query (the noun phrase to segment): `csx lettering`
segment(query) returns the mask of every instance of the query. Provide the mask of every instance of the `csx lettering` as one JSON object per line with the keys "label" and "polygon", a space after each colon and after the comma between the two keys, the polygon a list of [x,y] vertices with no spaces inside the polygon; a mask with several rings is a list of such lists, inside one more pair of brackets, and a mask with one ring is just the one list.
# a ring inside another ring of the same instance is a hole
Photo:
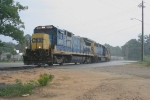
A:
{"label": "csx lettering", "polygon": [[32,38],[32,43],[38,42],[36,43],[42,43],[43,42],[43,38]]}

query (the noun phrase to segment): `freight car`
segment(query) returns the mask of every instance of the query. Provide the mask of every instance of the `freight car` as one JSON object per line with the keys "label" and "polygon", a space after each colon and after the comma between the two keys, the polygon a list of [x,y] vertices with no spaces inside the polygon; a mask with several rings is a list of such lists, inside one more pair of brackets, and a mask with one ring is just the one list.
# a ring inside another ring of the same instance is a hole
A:
{"label": "freight car", "polygon": [[25,65],[29,65],[32,64],[40,66],[41,65],[47,64],[50,66],[54,64],[58,64],[62,65],[64,63],[76,63],[74,64],[81,63],[92,63],[101,62],[102,59],[105,59],[105,61],[109,61],[110,59],[110,53],[108,49],[105,46],[95,42],[95,41],[88,39],[88,38],[76,36],[72,33],[66,30],[63,30],[56,27],[52,25],[49,25],[45,26],[37,26],[34,30],[34,34],[33,34],[29,44],[31,44],[26,46],[26,50],[24,55],[23,56],[23,60]]}

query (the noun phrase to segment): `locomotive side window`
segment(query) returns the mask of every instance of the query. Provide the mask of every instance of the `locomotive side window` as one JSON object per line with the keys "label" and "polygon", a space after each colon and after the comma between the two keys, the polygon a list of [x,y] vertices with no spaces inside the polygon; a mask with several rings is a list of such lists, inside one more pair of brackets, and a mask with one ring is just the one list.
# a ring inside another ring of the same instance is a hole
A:
{"label": "locomotive side window", "polygon": [[62,38],[63,34],[59,32],[58,37],[60,39],[64,39]]}
{"label": "locomotive side window", "polygon": [[67,36],[70,37],[71,37],[71,33],[67,32]]}
{"label": "locomotive side window", "polygon": [[84,43],[88,46],[91,46],[91,43],[87,42]]}
{"label": "locomotive side window", "polygon": [[99,44],[95,43],[95,46],[98,47],[98,45]]}

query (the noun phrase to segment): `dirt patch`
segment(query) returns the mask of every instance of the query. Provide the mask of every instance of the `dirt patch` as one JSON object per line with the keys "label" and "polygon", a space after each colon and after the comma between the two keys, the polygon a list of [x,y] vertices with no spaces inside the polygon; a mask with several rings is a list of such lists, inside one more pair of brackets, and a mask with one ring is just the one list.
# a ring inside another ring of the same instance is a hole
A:
{"label": "dirt patch", "polygon": [[24,82],[26,82],[30,80],[36,80],[38,79],[40,74],[45,74],[43,73],[52,74],[55,76],[54,79],[48,86],[44,87],[36,88],[33,92],[33,94],[27,97],[0,98],[0,100],[63,100],[61,99],[68,100],[150,100],[150,90],[149,92],[150,86],[150,68],[144,67],[140,65],[131,64],[129,65],[120,66],[100,67],[93,68],[71,69],[65,69],[45,68],[33,69],[21,72],[14,73],[0,74],[0,83],[14,83],[15,79],[20,79]]}

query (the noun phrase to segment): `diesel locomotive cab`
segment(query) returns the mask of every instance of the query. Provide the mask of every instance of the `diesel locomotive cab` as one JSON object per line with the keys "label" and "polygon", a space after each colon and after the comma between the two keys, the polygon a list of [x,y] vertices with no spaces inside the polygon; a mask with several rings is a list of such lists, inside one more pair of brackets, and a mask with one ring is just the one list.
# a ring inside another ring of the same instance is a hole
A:
{"label": "diesel locomotive cab", "polygon": [[33,33],[32,38],[30,42],[31,42],[30,45],[31,45],[30,48],[26,48],[26,51],[24,57],[23,55],[24,60],[24,64],[27,65],[31,64],[38,65],[38,66],[46,64],[51,65],[53,64],[53,61],[51,51],[52,43],[51,45],[50,37],[51,37],[49,33],[53,34],[55,32],[52,30],[52,26],[42,27],[44,26],[39,26],[35,28],[34,31],[34,35]]}

